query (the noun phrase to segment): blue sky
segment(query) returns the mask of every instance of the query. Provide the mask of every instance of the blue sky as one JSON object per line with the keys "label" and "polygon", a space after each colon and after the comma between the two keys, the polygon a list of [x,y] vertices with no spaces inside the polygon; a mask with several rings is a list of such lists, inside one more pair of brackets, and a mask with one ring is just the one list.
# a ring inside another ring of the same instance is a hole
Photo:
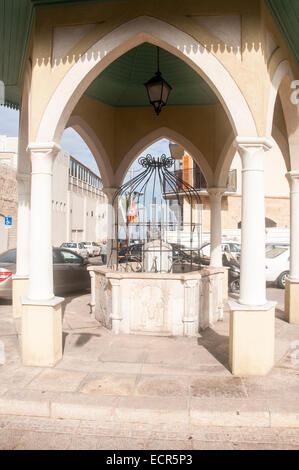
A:
{"label": "blue sky", "polygon": [[[64,133],[60,143],[61,147],[72,155],[82,163],[98,174],[100,173],[94,158],[86,144],[76,132],[71,128],[67,128]],[[10,137],[14,137],[18,136],[19,112],[15,110],[0,106],[0,135],[6,135]],[[143,154],[151,153],[155,157],[161,156],[164,153],[169,156],[169,142],[167,139],[163,139],[148,148]],[[135,169],[140,168],[136,161],[132,166]]]}

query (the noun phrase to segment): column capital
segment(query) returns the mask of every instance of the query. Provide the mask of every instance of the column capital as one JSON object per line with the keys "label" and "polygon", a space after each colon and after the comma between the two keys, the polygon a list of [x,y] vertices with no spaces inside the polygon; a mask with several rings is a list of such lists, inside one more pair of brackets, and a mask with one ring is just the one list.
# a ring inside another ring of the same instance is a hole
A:
{"label": "column capital", "polygon": [[28,151],[32,154],[37,153],[41,153],[49,155],[50,154],[54,157],[61,151],[61,147],[57,144],[54,142],[30,142],[27,148],[27,152]]}
{"label": "column capital", "polygon": [[26,183],[30,181],[30,177],[31,177],[30,173],[23,173],[17,172],[16,177],[16,178],[18,182],[22,182]]}
{"label": "column capital", "polygon": [[240,155],[242,162],[243,171],[251,171],[264,172],[264,153],[274,147],[270,139],[263,137],[236,137],[234,144]]}
{"label": "column capital", "polygon": [[111,204],[115,195],[115,193],[120,189],[117,187],[103,187],[102,190],[104,194],[108,197],[108,200]]}
{"label": "column capital", "polygon": [[34,142],[28,144],[27,151],[30,152],[31,157],[32,171],[32,175],[37,174],[45,174],[52,175],[54,159],[62,148],[60,146],[53,142],[39,143],[41,142]]}
{"label": "column capital", "polygon": [[23,195],[24,196],[29,196],[30,192],[30,181],[31,175],[26,173],[17,173],[16,177],[18,185],[18,192],[19,196]]}
{"label": "column capital", "polygon": [[197,287],[198,283],[198,280],[187,280],[184,282],[184,286],[186,289],[190,289],[196,287]]}
{"label": "column capital", "polygon": [[290,190],[292,194],[299,193],[299,170],[294,170],[296,171],[291,171],[285,174],[290,186]]}
{"label": "column capital", "polygon": [[210,187],[212,188],[207,188],[208,196],[209,194],[210,198],[221,199],[224,194],[227,190],[227,188],[221,187]]}
{"label": "column capital", "polygon": [[273,143],[272,142],[269,138],[265,137],[243,137],[237,136],[235,140],[234,144],[237,148],[245,151],[251,149],[257,149],[255,148],[261,149],[261,148],[265,150],[265,151],[269,150],[273,147]]}
{"label": "column capital", "polygon": [[119,287],[120,285],[120,279],[113,278],[109,278],[109,279],[111,286],[115,287]]}

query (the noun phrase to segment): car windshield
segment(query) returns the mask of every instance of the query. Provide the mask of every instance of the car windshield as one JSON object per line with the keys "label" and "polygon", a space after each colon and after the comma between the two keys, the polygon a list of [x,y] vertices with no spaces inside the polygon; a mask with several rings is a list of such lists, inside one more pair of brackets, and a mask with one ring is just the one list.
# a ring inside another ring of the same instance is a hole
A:
{"label": "car windshield", "polygon": [[71,251],[61,250],[60,255],[61,253],[62,261],[63,263],[82,264],[83,260],[81,257]]}
{"label": "car windshield", "polygon": [[62,244],[62,247],[71,248],[76,248],[77,246],[77,244],[75,243],[66,243]]}
{"label": "car windshield", "polygon": [[241,246],[239,244],[235,244],[231,243],[232,244],[229,244],[230,251],[233,252],[239,253],[241,250]]}
{"label": "car windshield", "polygon": [[89,246],[91,245],[91,242],[84,242],[84,245]]}
{"label": "car windshield", "polygon": [[266,258],[272,259],[277,257],[281,255],[283,253],[287,251],[287,248],[284,248],[280,247],[282,248],[277,248],[267,251],[266,256]]}
{"label": "car windshield", "polygon": [[0,256],[0,263],[10,263],[15,264],[16,262],[16,251],[15,249],[2,253]]}

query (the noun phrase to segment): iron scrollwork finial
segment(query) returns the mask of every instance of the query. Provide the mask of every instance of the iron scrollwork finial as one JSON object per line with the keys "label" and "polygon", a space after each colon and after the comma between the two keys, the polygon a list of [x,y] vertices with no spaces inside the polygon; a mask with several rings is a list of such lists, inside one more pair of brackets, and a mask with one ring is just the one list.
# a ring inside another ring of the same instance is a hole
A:
{"label": "iron scrollwork finial", "polygon": [[148,154],[144,157],[140,157],[137,162],[143,167],[147,169],[152,168],[166,168],[164,169],[171,168],[174,164],[174,159],[171,157],[167,157],[164,153],[160,158],[156,159],[152,156],[153,155]]}

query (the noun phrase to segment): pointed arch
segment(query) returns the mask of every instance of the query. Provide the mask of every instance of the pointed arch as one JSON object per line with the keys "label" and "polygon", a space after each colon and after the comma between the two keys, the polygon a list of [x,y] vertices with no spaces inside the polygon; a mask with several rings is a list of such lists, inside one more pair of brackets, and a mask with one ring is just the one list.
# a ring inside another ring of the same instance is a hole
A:
{"label": "pointed arch", "polygon": [[120,186],[127,173],[128,169],[137,157],[139,155],[151,145],[164,138],[168,139],[182,146],[192,157],[201,170],[206,180],[208,185],[211,185],[213,180],[213,173],[209,164],[198,148],[184,136],[173,130],[166,127],[162,127],[150,133],[141,139],[130,149],[122,160],[115,177],[116,184]]}
{"label": "pointed arch", "polygon": [[288,135],[289,157],[289,163],[286,159],[287,167],[290,169],[299,169],[299,159],[298,155],[299,149],[299,106],[294,105],[291,101],[291,92],[292,94],[291,82],[295,79],[290,65],[287,60],[283,60],[279,64],[273,76],[270,92],[267,119],[266,135],[270,137],[273,133],[274,128],[273,124],[275,105],[278,94],[279,94],[283,111],[284,118]]}
{"label": "pointed arch", "polygon": [[75,106],[82,94],[93,80],[112,62],[129,50],[145,42],[157,45],[180,58],[193,68],[197,73],[203,77],[215,92],[227,113],[229,119],[236,135],[257,136],[257,131],[253,117],[244,97],[230,74],[214,55],[210,52],[200,43],[188,34],[165,22],[151,17],[141,16],[122,25],[106,35],[85,52],[66,74],[52,96],[44,112],[36,137],[36,141],[52,141],[59,142],[66,124]]}
{"label": "pointed arch", "polygon": [[99,169],[103,183],[104,187],[112,187],[114,184],[114,176],[113,171],[111,165],[111,161],[104,147],[98,137],[94,131],[83,118],[78,115],[72,115],[69,120],[66,127],[72,127],[81,137],[89,148],[95,159]]}

